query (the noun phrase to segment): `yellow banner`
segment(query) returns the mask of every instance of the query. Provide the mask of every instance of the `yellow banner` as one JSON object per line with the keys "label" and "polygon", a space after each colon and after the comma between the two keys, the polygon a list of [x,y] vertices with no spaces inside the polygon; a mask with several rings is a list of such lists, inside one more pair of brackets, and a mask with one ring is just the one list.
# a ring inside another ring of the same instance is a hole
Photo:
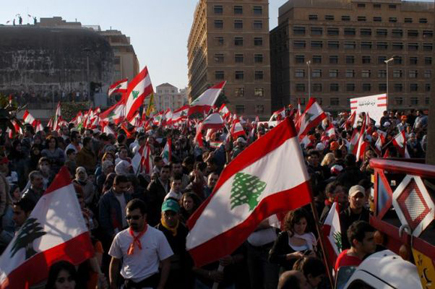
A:
{"label": "yellow banner", "polygon": [[434,288],[435,288],[435,270],[433,262],[431,259],[422,253],[414,249],[412,249],[412,251],[414,258],[418,271],[421,281],[423,288],[427,289]]}
{"label": "yellow banner", "polygon": [[148,105],[146,111],[146,116],[148,116],[149,117],[151,113],[155,111],[154,102],[154,94],[153,92],[150,96]]}

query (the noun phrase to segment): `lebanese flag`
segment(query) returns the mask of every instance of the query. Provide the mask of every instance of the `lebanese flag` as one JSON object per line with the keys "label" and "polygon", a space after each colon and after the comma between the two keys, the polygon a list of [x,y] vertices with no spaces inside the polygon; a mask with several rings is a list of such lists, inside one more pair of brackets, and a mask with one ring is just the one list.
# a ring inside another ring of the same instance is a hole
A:
{"label": "lebanese flag", "polygon": [[175,123],[183,121],[186,119],[187,119],[187,115],[189,110],[189,105],[185,105],[175,110],[172,114],[172,123]]}
{"label": "lebanese flag", "polygon": [[146,173],[144,174],[150,174],[152,169],[153,165],[151,157],[151,151],[150,147],[147,143],[139,148],[135,155],[132,159],[131,163],[133,168],[136,175],[143,171]]}
{"label": "lebanese flag", "polygon": [[[186,247],[193,258],[197,267],[208,264],[234,252],[257,227],[260,222],[272,215],[301,207],[311,202],[311,195],[309,189],[309,178],[295,129],[290,119],[286,118],[277,127],[245,149],[237,158],[238,161],[232,162],[224,169],[211,195],[195,212],[188,221],[190,232],[187,238]],[[287,166],[288,161],[292,161],[292,167]]]}
{"label": "lebanese flag", "polygon": [[393,139],[392,142],[393,144],[397,149],[401,156],[406,158],[410,158],[410,156],[407,149],[407,143],[406,136],[404,130],[403,130],[397,134]]}
{"label": "lebanese flag", "polygon": [[35,129],[35,131],[36,133],[40,131],[43,131],[43,127],[40,120],[36,120]]}
{"label": "lebanese flag", "polygon": [[285,108],[281,108],[283,109],[280,109],[274,112],[270,118],[269,121],[282,121],[285,117]]}
{"label": "lebanese flag", "polygon": [[356,146],[354,146],[353,151],[352,151],[355,156],[357,161],[361,159],[363,159],[365,150],[369,144],[368,143],[366,140],[366,133],[367,123],[365,118],[361,127],[361,128],[358,140]]}
{"label": "lebanese flag", "polygon": [[59,121],[61,117],[61,102],[59,101],[57,105],[57,106],[53,123],[53,130],[54,130],[58,131],[60,128]]}
{"label": "lebanese flag", "polygon": [[195,113],[205,113],[207,114],[211,109],[215,103],[222,90],[226,83],[226,81],[217,84],[208,89],[191,103],[189,108],[188,115],[189,116]]}
{"label": "lebanese flag", "polygon": [[231,130],[230,128],[230,133],[233,139],[234,140],[235,140],[240,136],[242,136],[246,135],[245,131],[242,125],[238,119],[235,119],[232,123]]}
{"label": "lebanese flag", "polygon": [[223,103],[219,109],[219,113],[222,117],[224,119],[229,119],[229,118],[231,114],[225,103]]}
{"label": "lebanese flag", "polygon": [[112,95],[117,93],[122,94],[126,92],[127,92],[128,80],[129,79],[123,79],[116,82],[111,85],[110,86],[108,90],[108,95],[109,97]]}
{"label": "lebanese flag", "polygon": [[146,97],[153,94],[153,89],[150,77],[146,66],[129,84],[126,92],[123,98],[125,102],[125,116],[128,121],[130,121],[143,103]]}
{"label": "lebanese flag", "polygon": [[353,151],[357,144],[359,140],[360,134],[360,132],[356,129],[355,128],[352,134],[351,138],[348,144],[349,144],[349,148],[348,146],[349,151]]}
{"label": "lebanese flag", "polygon": [[341,236],[341,229],[339,215],[339,207],[336,201],[332,205],[322,228],[323,235],[327,241],[325,245],[327,252],[328,260],[330,264],[329,268],[334,268],[335,266],[336,260],[338,256],[342,251]]}
{"label": "lebanese flag", "polygon": [[0,288],[28,288],[47,279],[50,266],[58,261],[65,260],[77,265],[92,257],[94,253],[91,241],[76,194],[68,170],[64,165],[50,186],[38,202],[27,220],[15,236],[0,258]]}
{"label": "lebanese flag", "polygon": [[342,127],[346,129],[347,130],[348,130],[352,129],[355,125],[356,115],[356,111],[353,111],[350,116],[345,122]]}
{"label": "lebanese flag", "polygon": [[334,125],[333,124],[330,120],[329,122],[329,125],[326,130],[326,135],[329,139],[336,138],[337,136]]}
{"label": "lebanese flag", "polygon": [[122,99],[120,101],[99,115],[101,120],[106,120],[109,122],[115,122],[113,123],[118,124],[120,123],[124,120],[125,116],[125,105]]}
{"label": "lebanese flag", "polygon": [[296,123],[296,128],[298,131],[298,135],[301,140],[310,130],[314,128],[322,122],[327,116],[324,112],[319,104],[317,103],[315,98],[310,98],[305,111],[301,116],[297,124]]}
{"label": "lebanese flag", "polygon": [[380,157],[382,156],[382,149],[386,142],[387,133],[380,130],[377,130],[378,135],[378,139],[376,141],[375,146],[374,148],[379,158]]}
{"label": "lebanese flag", "polygon": [[24,123],[29,124],[34,127],[36,126],[36,119],[30,114],[28,110],[27,109],[24,113],[23,117]]}
{"label": "lebanese flag", "polygon": [[213,129],[217,130],[222,129],[225,127],[224,121],[220,114],[216,112],[209,115],[202,123],[202,129],[204,130],[209,129]]}
{"label": "lebanese flag", "polygon": [[170,163],[171,162],[172,146],[172,142],[171,138],[168,137],[164,148],[161,154],[161,156],[163,160],[166,165]]}

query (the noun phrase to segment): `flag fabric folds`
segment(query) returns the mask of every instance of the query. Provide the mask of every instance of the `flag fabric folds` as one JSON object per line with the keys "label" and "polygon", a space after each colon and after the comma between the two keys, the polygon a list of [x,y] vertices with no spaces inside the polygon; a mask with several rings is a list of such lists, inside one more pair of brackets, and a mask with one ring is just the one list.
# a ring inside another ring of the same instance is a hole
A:
{"label": "flag fabric folds", "polygon": [[111,85],[110,86],[108,90],[108,96],[110,97],[112,95],[117,93],[122,94],[126,92],[127,91],[128,79],[123,79],[116,82]]}
{"label": "flag fabric folds", "polygon": [[339,207],[337,203],[338,202],[334,202],[330,209],[330,210],[325,220],[322,230],[323,235],[326,241],[325,245],[328,255],[328,259],[330,262],[330,268],[334,268],[336,262],[335,262],[338,256],[342,250],[342,235],[340,222],[339,215]]}
{"label": "flag fabric folds", "polygon": [[304,112],[299,119],[298,123],[296,124],[296,128],[298,131],[299,138],[302,139],[306,135],[307,135],[310,130],[314,128],[321,123],[321,121],[327,117],[321,107],[317,102],[315,98],[310,98],[308,103]]}
{"label": "flag fabric folds", "polygon": [[227,82],[223,81],[215,85],[208,89],[197,98],[190,104],[190,107],[188,112],[188,116],[192,115],[194,113],[208,113],[211,109],[215,103],[221,92],[226,83]]}
{"label": "flag fabric folds", "polygon": [[125,105],[125,118],[129,121],[133,118],[135,114],[143,103],[146,97],[153,94],[153,89],[150,77],[146,66],[128,85],[127,91],[124,95]]}

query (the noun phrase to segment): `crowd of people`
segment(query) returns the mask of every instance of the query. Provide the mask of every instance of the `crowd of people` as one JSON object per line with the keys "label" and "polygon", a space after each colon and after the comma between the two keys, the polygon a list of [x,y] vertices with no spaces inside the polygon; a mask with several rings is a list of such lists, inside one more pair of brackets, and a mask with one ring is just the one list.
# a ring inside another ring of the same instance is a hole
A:
{"label": "crowd of people", "polygon": [[[196,128],[192,126],[180,129],[159,127],[118,129],[116,135],[103,133],[98,129],[78,129],[72,124],[57,131],[45,129],[36,133],[30,125],[26,125],[22,135],[15,135],[12,140],[4,133],[0,148],[0,213],[1,219],[0,250],[3,251],[27,218],[62,166],[66,166],[71,174],[83,215],[92,237],[95,257],[76,267],[65,261],[52,265],[45,288],[120,288],[121,284],[126,288],[211,288],[216,281],[220,288],[330,288],[327,271],[318,237],[311,207],[304,207],[287,213],[279,230],[267,218],[234,253],[198,269],[186,250],[187,221],[204,200],[210,196],[222,170],[248,146],[273,128],[265,124],[244,123],[246,134],[233,139],[230,132],[225,130],[214,131],[201,148],[195,140]],[[336,271],[342,266],[356,266],[377,249],[373,236],[374,230],[369,224],[371,193],[371,177],[370,159],[388,151],[390,157],[400,157],[391,140],[399,132],[405,130],[409,155],[414,158],[424,157],[427,146],[427,117],[420,111],[386,112],[378,124],[369,123],[370,133],[366,137],[369,144],[362,159],[357,159],[350,147],[351,134],[360,127],[362,120],[356,120],[356,128],[346,126],[349,115],[344,113],[328,119],[309,133],[310,144],[302,148],[313,190],[315,208],[323,223],[334,201],[339,203],[343,250],[334,266]],[[135,173],[131,160],[145,143],[151,148],[153,166],[150,172],[141,169]],[[386,143],[381,152],[375,150],[374,145],[381,131],[386,133]],[[169,160],[161,154],[169,138],[173,142]],[[337,134],[331,138],[325,135],[330,121],[334,126]],[[221,142],[220,146],[209,146],[213,142]]]}

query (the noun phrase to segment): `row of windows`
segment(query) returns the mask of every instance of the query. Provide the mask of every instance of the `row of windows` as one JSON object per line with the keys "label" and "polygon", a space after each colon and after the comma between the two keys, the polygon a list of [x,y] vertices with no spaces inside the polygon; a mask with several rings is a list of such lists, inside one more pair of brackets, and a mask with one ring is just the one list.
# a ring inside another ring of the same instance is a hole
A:
{"label": "row of windows", "polygon": [[[236,5],[238,6],[233,6],[233,11],[234,15],[242,15],[244,12],[243,6],[242,6]],[[224,7],[221,5],[216,5],[212,8],[214,8],[214,14],[218,15],[222,15],[224,12]],[[261,6],[253,6],[252,11],[254,15],[262,15],[263,13],[263,7]]]}
{"label": "row of windows", "polygon": [[[341,15],[341,21],[351,21],[366,22],[368,18],[365,16],[358,16],[352,20],[351,16],[347,15],[343,15],[342,17]],[[308,15],[308,20],[316,21],[319,20],[319,16],[315,14],[310,14],[312,15]],[[335,20],[335,19],[334,15],[325,15],[324,20],[331,21]],[[382,17],[379,16],[375,16],[371,19],[375,22],[383,22]],[[398,18],[396,17],[389,17],[387,22],[394,23],[398,22]],[[419,23],[423,24],[427,24],[428,22],[427,18],[419,18]],[[404,18],[403,21],[405,23],[413,23],[413,19],[411,18]]]}
{"label": "row of windows", "polygon": [[[322,69],[311,69],[311,78],[319,78],[324,76]],[[305,78],[306,74],[306,69],[296,69],[294,73],[295,78]],[[346,69],[344,72],[344,76],[347,78],[353,78],[357,77],[355,70],[351,69]],[[339,70],[335,69],[330,69],[328,74],[329,78],[336,78],[343,76],[339,74]],[[361,70],[361,78],[371,78],[373,74],[371,70]],[[419,70],[408,70],[408,78],[419,78]],[[392,77],[395,78],[402,78],[404,74],[402,70],[393,70]],[[386,78],[386,70],[377,70],[377,77],[384,79]],[[431,70],[426,70],[423,72],[424,78],[431,78],[432,74]]]}
{"label": "row of windows", "polygon": [[[216,63],[223,63],[225,60],[224,54],[215,54],[214,58]],[[235,54],[234,57],[234,61],[237,63],[243,63],[244,61],[244,54]],[[257,63],[263,63],[264,58],[263,55],[264,54],[254,54],[254,62]]]}
{"label": "row of windows", "polygon": [[[234,96],[237,97],[244,97],[245,95],[245,89],[243,88],[235,88],[234,92]],[[257,97],[263,97],[264,95],[264,89],[262,88],[254,88],[254,96]]]}
{"label": "row of windows", "polygon": [[[329,99],[329,105],[332,106],[339,106],[340,104],[340,98],[334,97]],[[418,105],[419,103],[419,98],[417,97],[410,97],[409,100],[409,104],[414,105]],[[396,97],[395,96],[394,101],[396,105],[403,105],[404,103],[404,98],[402,97]],[[306,103],[306,99],[304,98],[298,98],[300,99],[296,99],[296,101],[299,101],[301,105],[305,105]],[[430,98],[426,96],[424,103],[425,105],[429,105],[430,103]],[[316,101],[322,106],[323,102],[322,98],[316,98]],[[350,105],[350,99],[347,99],[343,105]]]}
{"label": "row of windows", "polygon": [[[215,79],[218,80],[225,80],[225,75],[224,71],[215,71]],[[244,78],[244,71],[235,71],[234,75],[234,79],[237,80],[243,80]],[[255,71],[254,74],[254,79],[257,80],[262,80],[264,77],[264,72],[262,71]]]}
{"label": "row of windows", "polygon": [[[263,21],[261,20],[254,20],[252,26],[253,29],[259,30],[263,28]],[[222,20],[214,20],[214,27],[217,29],[223,29],[224,25],[224,21]],[[243,27],[243,20],[234,20],[234,28],[237,29],[242,29]]]}
{"label": "row of windows", "polygon": [[[293,34],[296,35],[302,36],[306,34],[306,27],[302,26],[293,26]],[[313,36],[319,36],[323,35],[324,29],[323,27],[310,27],[310,34]],[[326,28],[326,34],[329,36],[340,36],[340,29],[336,27]],[[357,28],[347,27],[343,29],[344,35],[349,36],[356,36],[357,32]],[[388,35],[388,29],[382,28],[374,29],[376,36],[387,37]],[[391,36],[397,38],[401,38],[404,34],[403,29],[391,29]],[[360,28],[360,36],[372,36],[373,29],[369,28]],[[411,29],[407,31],[408,37],[418,37],[420,34],[420,30]],[[425,38],[433,38],[433,30],[422,30],[421,35]]]}
{"label": "row of windows", "polygon": [[[245,105],[235,105],[235,108],[236,114],[240,115],[241,114],[245,114]],[[258,114],[263,114],[264,112],[264,105],[255,105],[255,113]]]}
{"label": "row of windows", "polygon": [[[313,83],[312,86],[313,92],[323,92],[323,83]],[[330,83],[329,86],[329,92],[340,92],[340,85],[337,83]],[[295,88],[296,92],[306,92],[306,84],[302,83],[296,83]],[[370,83],[363,83],[361,86],[363,92],[369,92],[373,90],[373,85]],[[415,83],[409,84],[409,92],[418,92],[421,90],[419,85]],[[353,83],[347,83],[345,86],[346,92],[354,92],[356,89],[356,85]],[[393,89],[394,92],[404,92],[404,85],[400,83],[396,83],[398,84],[394,84]],[[378,88],[379,92],[384,92],[388,89],[386,83],[379,83]],[[431,84],[428,83],[424,85],[424,92],[431,92]]]}
{"label": "row of windows", "polygon": [[[377,42],[375,47],[379,50],[388,50],[390,46],[392,50],[404,50],[405,45],[400,42],[395,43],[381,42]],[[410,51],[416,51],[420,50],[427,51],[433,51],[433,43],[408,43],[406,48]],[[341,46],[345,49],[357,49],[358,45],[357,41],[344,41]],[[307,47],[307,42],[304,40],[293,40],[293,47],[296,49],[302,49]],[[327,41],[327,49],[340,49],[340,41]],[[324,47],[324,41],[310,41],[311,48],[316,49],[320,49]],[[359,45],[361,49],[372,49],[374,45],[373,46],[373,42],[360,42]]]}
{"label": "row of windows", "polygon": [[[235,36],[233,42],[235,46],[243,46],[244,44],[244,38],[240,36],[236,37]],[[219,46],[223,46],[225,44],[225,40],[224,37],[218,36],[220,37],[215,37],[215,44]],[[254,46],[263,46],[263,38],[261,37],[254,37],[253,42]]]}
{"label": "row of windows", "polygon": [[[361,64],[375,64],[375,63],[384,65],[387,58],[386,56],[380,56],[376,57],[368,56],[361,56]],[[408,57],[408,64],[411,65],[425,64],[426,65],[432,65],[432,57],[424,57],[424,63],[422,58],[414,57]],[[322,64],[323,59],[321,55],[313,55],[310,63],[317,64]],[[304,55],[295,55],[295,64],[306,64],[305,58],[306,59]],[[345,64],[356,64],[356,57],[352,55],[347,55],[345,58]],[[329,56],[329,64],[339,64],[339,56],[335,55],[331,55],[333,56]],[[399,56],[395,56],[393,63],[396,64],[405,64],[404,57]]]}

